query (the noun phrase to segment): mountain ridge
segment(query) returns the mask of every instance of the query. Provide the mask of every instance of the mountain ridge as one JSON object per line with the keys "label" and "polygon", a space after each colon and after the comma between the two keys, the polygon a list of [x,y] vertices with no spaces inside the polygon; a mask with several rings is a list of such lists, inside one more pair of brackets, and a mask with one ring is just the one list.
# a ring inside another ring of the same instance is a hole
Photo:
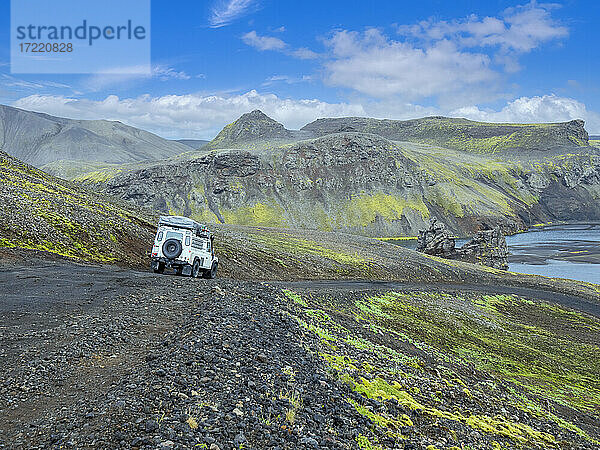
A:
{"label": "mountain ridge", "polygon": [[280,144],[288,141],[301,139],[307,137],[313,137],[308,133],[303,133],[302,131],[285,129],[284,125],[271,118],[258,109],[242,115],[235,121],[225,126],[217,136],[202,149],[240,148],[256,146],[260,142],[264,143],[263,147]]}
{"label": "mountain ridge", "polygon": [[201,148],[209,142],[211,142],[209,140],[199,139],[177,139],[173,141],[180,143],[189,147],[193,150],[197,150]]}
{"label": "mountain ridge", "polygon": [[439,116],[432,116],[422,118],[406,120],[378,119],[363,117],[324,118],[318,119],[302,127],[301,131],[309,132],[316,136],[321,136],[342,131],[352,131],[377,134],[388,139],[396,141],[405,141],[436,145],[453,149],[478,153],[497,153],[516,150],[525,151],[545,151],[564,148],[589,146],[589,137],[584,127],[584,121],[579,119],[556,123],[529,124],[493,123],[472,121],[468,119]]}
{"label": "mountain ridge", "polygon": [[164,139],[152,133],[126,125],[118,121],[98,120],[78,120],[52,116],[48,114],[29,111],[0,104],[0,149],[17,158],[38,167],[61,160],[72,161],[115,163],[125,163],[139,161],[164,159],[191,150],[187,145]]}

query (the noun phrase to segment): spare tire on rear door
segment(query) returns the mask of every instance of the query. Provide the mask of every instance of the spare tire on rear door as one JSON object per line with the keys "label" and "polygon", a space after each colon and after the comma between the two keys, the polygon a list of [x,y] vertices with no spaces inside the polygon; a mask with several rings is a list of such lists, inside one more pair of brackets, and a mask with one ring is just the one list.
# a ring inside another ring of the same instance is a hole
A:
{"label": "spare tire on rear door", "polygon": [[162,246],[162,250],[163,254],[166,258],[173,259],[177,258],[182,252],[182,242],[177,239],[172,238],[166,240]]}

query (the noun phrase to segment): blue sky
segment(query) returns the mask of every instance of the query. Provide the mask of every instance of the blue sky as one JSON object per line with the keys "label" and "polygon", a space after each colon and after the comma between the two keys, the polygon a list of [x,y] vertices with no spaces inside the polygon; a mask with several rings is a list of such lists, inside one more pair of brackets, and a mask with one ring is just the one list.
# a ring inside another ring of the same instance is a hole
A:
{"label": "blue sky", "polygon": [[238,0],[184,1],[152,0],[152,75],[10,75],[8,2],[3,0],[0,21],[0,103],[72,118],[120,120],[170,138],[212,138],[222,127],[245,112],[258,108],[291,128],[298,128],[316,118],[353,115],[401,119],[440,114],[489,121],[545,122],[584,118],[589,132],[600,135],[600,59],[598,55],[599,2],[567,0],[555,3],[500,1],[312,1]]}

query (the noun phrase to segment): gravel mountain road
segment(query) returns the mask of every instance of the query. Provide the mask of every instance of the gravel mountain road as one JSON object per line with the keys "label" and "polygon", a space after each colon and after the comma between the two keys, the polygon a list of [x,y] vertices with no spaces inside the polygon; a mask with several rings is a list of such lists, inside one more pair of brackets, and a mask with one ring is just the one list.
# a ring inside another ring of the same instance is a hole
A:
{"label": "gravel mountain road", "polygon": [[[318,320],[332,321],[315,309],[305,309],[292,291],[336,300],[331,308],[342,308],[333,330],[358,326],[342,311],[345,300],[392,290],[438,292],[462,291],[503,292],[552,300],[598,315],[597,306],[581,299],[518,288],[488,290],[485,286],[429,286],[361,281],[252,282],[220,279],[210,281],[136,271],[111,266],[81,264],[59,259],[51,261],[42,258],[13,262],[4,260],[0,266],[0,401],[0,448],[21,449],[62,448],[183,448],[230,449],[397,448],[414,449],[449,448],[454,437],[471,448],[487,448],[497,440],[506,439],[505,448],[512,448],[509,436],[489,436],[459,423],[448,436],[446,418],[426,425],[426,416],[403,404],[368,398],[350,386],[324,355],[339,347]],[[472,398],[452,399],[451,403],[491,417],[509,410],[515,420],[583,448],[597,448],[548,419],[523,412],[501,403],[508,394],[478,399],[475,387],[470,386]],[[413,357],[434,361],[421,347],[384,338],[380,332],[363,336],[413,355],[402,370],[410,372]],[[374,436],[373,413],[392,414],[408,418],[395,435],[388,432]],[[443,365],[432,365],[416,377],[421,395],[434,395],[440,388],[428,378],[438,376]],[[452,367],[466,383],[490,382],[490,377],[469,366]],[[361,346],[352,350],[351,358],[367,357]],[[368,372],[360,376],[377,378],[386,372]],[[535,434],[530,448],[541,448]],[[508,392],[501,381],[497,392]],[[366,447],[371,438],[378,446]]]}

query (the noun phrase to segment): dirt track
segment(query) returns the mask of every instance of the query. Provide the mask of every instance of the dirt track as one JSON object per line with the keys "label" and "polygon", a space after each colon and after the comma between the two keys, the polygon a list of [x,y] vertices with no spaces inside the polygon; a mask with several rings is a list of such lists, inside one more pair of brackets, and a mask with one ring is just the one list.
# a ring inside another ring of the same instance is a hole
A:
{"label": "dirt track", "polygon": [[[156,405],[147,403],[165,389],[168,398],[179,390],[186,399],[200,372],[215,385],[207,388],[220,407],[205,424],[206,433],[193,435],[179,432],[177,416],[158,440],[170,441],[169,433],[190,445],[243,441],[259,424],[242,422],[224,429],[217,424],[230,419],[239,397],[248,396],[246,407],[262,411],[259,403],[264,393],[254,397],[247,385],[276,383],[282,366],[298,367],[298,382],[306,389],[305,402],[331,397],[331,417],[341,417],[344,424],[340,429],[339,442],[327,440],[326,424],[306,418],[306,430],[297,435],[270,433],[253,435],[254,442],[263,442],[264,447],[301,448],[313,438],[326,448],[347,448],[342,444],[366,425],[348,410],[339,386],[329,385],[319,373],[319,363],[303,350],[306,338],[273,304],[281,287],[322,292],[342,291],[391,290],[481,291],[514,294],[556,302],[600,317],[600,306],[576,297],[517,287],[490,287],[471,285],[429,285],[359,281],[241,282],[219,279],[212,281],[166,276],[108,266],[77,264],[63,260],[49,261],[38,259],[26,263],[4,263],[0,268],[0,415],[0,448],[95,447],[127,447],[156,448],[157,442],[147,437],[155,434]],[[173,371],[173,377],[188,386],[164,386],[161,371],[171,377],[169,369],[151,365],[156,354],[165,351],[178,356],[169,358],[197,358],[203,368],[186,378]],[[205,341],[198,354],[189,349],[173,353],[172,346],[193,332]],[[252,360],[268,348],[267,363]],[[238,361],[244,361],[241,378],[231,378],[239,369]],[[250,316],[256,327],[246,328]]]}

